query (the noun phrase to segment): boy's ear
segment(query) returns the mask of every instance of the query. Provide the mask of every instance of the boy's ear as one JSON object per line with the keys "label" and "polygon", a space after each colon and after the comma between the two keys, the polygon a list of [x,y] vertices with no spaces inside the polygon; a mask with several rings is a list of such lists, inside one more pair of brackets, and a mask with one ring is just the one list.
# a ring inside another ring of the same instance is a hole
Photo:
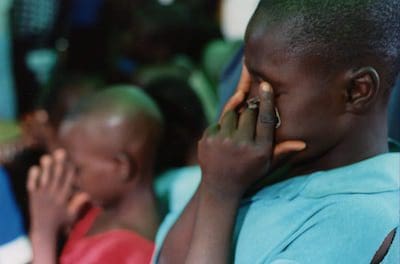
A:
{"label": "boy's ear", "polygon": [[347,110],[351,112],[358,113],[362,113],[368,110],[373,104],[379,92],[380,86],[380,77],[377,71],[372,67],[365,67],[355,70],[351,70],[348,76],[349,84],[346,93],[347,101],[346,99],[347,106]]}
{"label": "boy's ear", "polygon": [[119,176],[122,181],[125,182],[129,181],[133,179],[136,173],[136,165],[134,161],[132,160],[128,154],[121,152],[115,156],[115,160],[117,164],[117,176]]}

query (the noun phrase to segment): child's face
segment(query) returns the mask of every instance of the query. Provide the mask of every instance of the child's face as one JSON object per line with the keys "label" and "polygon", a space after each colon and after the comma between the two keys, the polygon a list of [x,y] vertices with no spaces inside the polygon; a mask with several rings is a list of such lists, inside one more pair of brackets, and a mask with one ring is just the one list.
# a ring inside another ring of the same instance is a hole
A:
{"label": "child's face", "polygon": [[281,142],[287,140],[304,140],[307,144],[307,150],[298,156],[300,161],[317,158],[335,146],[341,139],[344,133],[343,121],[345,112],[344,107],[345,100],[343,77],[338,74],[328,77],[321,68],[324,62],[321,58],[313,57],[304,58],[299,56],[289,55],[286,35],[282,33],[277,26],[261,34],[250,34],[246,43],[245,54],[245,61],[253,81],[250,96],[257,95],[259,84],[263,81],[267,81],[272,85],[275,95],[275,104],[279,111],[282,123],[276,131],[276,142]]}
{"label": "child's face", "polygon": [[110,135],[105,135],[104,129],[94,122],[87,120],[67,123],[62,126],[60,132],[60,139],[69,156],[69,158],[77,168],[76,179],[76,186],[79,190],[89,194],[93,202],[103,206],[111,204],[118,200],[121,194],[124,183],[117,174],[117,164],[112,150],[113,146],[110,139]]}

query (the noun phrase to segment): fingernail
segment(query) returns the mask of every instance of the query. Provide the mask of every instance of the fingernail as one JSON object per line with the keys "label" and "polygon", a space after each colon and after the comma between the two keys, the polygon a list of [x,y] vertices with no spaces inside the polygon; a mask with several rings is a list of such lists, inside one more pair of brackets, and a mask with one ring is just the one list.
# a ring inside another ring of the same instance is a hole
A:
{"label": "fingernail", "polygon": [[261,90],[264,92],[273,92],[272,86],[268,83],[267,82],[263,82],[262,84],[261,82]]}
{"label": "fingernail", "polygon": [[57,159],[62,160],[60,159],[64,159],[64,158],[66,154],[66,153],[64,149],[57,149],[54,153],[54,155]]}
{"label": "fingernail", "polygon": [[298,142],[296,148],[297,146],[298,151],[300,151],[306,149],[307,146],[305,142]]}
{"label": "fingernail", "polygon": [[43,165],[47,165],[51,163],[51,161],[52,161],[50,156],[48,155],[44,155],[46,156],[42,156],[40,160],[40,163]]}

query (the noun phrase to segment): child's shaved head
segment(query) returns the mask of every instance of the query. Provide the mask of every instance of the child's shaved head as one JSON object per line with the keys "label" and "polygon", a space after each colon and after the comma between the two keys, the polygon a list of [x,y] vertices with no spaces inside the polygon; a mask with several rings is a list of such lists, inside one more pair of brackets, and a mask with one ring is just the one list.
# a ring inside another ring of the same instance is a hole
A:
{"label": "child's shaved head", "polygon": [[[83,102],[66,117],[66,124],[81,124],[86,125],[89,129],[93,129],[87,124],[95,122],[102,126],[103,130],[112,129],[112,137],[114,142],[114,146],[125,147],[131,143],[140,141],[144,145],[149,145],[156,146],[161,136],[162,126],[162,116],[157,106],[150,97],[145,94],[142,90],[136,87],[127,85],[120,85],[111,87],[94,95]],[[69,121],[78,121],[76,122],[67,122]]]}
{"label": "child's shaved head", "polygon": [[[106,123],[113,124],[119,123],[124,126],[124,129],[120,129],[119,137],[123,140],[122,144],[127,144],[126,140],[132,140],[136,139],[134,133],[136,133],[140,130],[145,134],[151,134],[158,140],[162,124],[162,116],[157,106],[153,101],[153,100],[137,87],[120,85],[121,86],[114,86],[96,94],[87,100],[83,102],[73,111],[68,115],[66,119],[71,121],[76,119],[85,118],[101,118]],[[144,126],[143,122],[148,125]],[[138,125],[138,123],[142,123],[142,125]]]}
{"label": "child's shaved head", "polygon": [[75,183],[77,188],[88,193],[93,201],[104,206],[111,206],[123,200],[131,194],[135,188],[151,188],[153,179],[154,163],[162,131],[162,119],[160,111],[154,102],[139,88],[129,86],[114,86],[97,93],[86,99],[71,113],[67,117],[61,125],[60,134],[60,140],[76,169]]}
{"label": "child's shaved head", "polygon": [[250,23],[247,33],[247,39],[256,34],[263,34],[264,30],[278,24],[284,24],[284,33],[289,40],[287,50],[291,55],[306,56],[311,55],[325,57],[330,63],[326,66],[330,68],[345,66],[350,66],[355,68],[367,65],[374,67],[379,73],[381,77],[383,88],[388,88],[393,86],[395,78],[399,71],[400,63],[400,1],[386,0],[282,0],[278,1],[268,0],[261,0],[258,8]]}
{"label": "child's shaved head", "polygon": [[84,102],[83,102],[67,116],[67,119],[71,120],[83,115],[94,114],[118,113],[125,116],[143,114],[150,118],[162,123],[162,119],[161,114],[157,106],[149,96],[138,88],[133,86],[125,85],[118,86],[114,86],[96,94]]}

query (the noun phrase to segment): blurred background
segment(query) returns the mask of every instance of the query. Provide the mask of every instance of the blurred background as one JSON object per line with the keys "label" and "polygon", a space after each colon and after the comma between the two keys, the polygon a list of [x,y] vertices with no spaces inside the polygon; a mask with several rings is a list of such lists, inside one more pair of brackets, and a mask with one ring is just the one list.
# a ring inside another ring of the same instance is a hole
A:
{"label": "blurred background", "polygon": [[[55,106],[54,100],[61,91],[68,91],[70,97],[89,87],[94,89],[120,83],[128,83],[143,87],[155,80],[165,77],[171,77],[187,83],[200,99],[207,122],[214,121],[221,107],[221,98],[226,99],[228,93],[218,89],[221,78],[226,71],[233,71],[233,82],[237,81],[241,58],[243,37],[247,23],[259,0],[244,1],[236,0],[217,1],[213,0],[1,0],[0,7],[0,143],[9,142],[25,133],[37,135],[37,123],[47,118],[53,119],[53,114],[60,116],[65,109],[47,109]],[[24,144],[36,144],[37,138],[25,135]],[[231,60],[237,69],[228,68]],[[72,102],[57,102],[65,107]],[[29,131],[24,130],[28,122]],[[42,114],[50,114],[50,118]]]}
{"label": "blurred background", "polygon": [[[116,84],[132,84],[145,90],[159,104],[167,124],[156,172],[161,175],[155,187],[160,197],[168,196],[170,173],[163,177],[163,173],[175,168],[196,164],[196,151],[197,141],[208,124],[216,120],[223,104],[233,91],[240,76],[243,48],[243,39],[247,23],[259,0],[39,0],[0,0],[0,193],[2,222],[14,223],[12,228],[5,224],[0,230],[0,250],[19,237],[24,237],[29,230],[28,194],[25,188],[28,168],[37,163],[42,154],[50,152],[57,147],[57,130],[65,114],[80,100],[91,93]],[[29,261],[30,256],[19,253],[12,256]],[[168,206],[165,201],[165,213]]]}
{"label": "blurred background", "polygon": [[247,22],[258,1],[244,4],[240,1],[190,0],[29,0],[2,0],[0,4],[0,120],[18,120],[41,106],[43,95],[53,89],[58,89],[60,79],[70,80],[71,76],[81,79],[88,79],[106,84],[123,83],[131,83],[142,86],[158,77],[167,75],[187,80],[202,100],[208,120],[215,118],[218,98],[217,84],[225,65],[240,45]]}

